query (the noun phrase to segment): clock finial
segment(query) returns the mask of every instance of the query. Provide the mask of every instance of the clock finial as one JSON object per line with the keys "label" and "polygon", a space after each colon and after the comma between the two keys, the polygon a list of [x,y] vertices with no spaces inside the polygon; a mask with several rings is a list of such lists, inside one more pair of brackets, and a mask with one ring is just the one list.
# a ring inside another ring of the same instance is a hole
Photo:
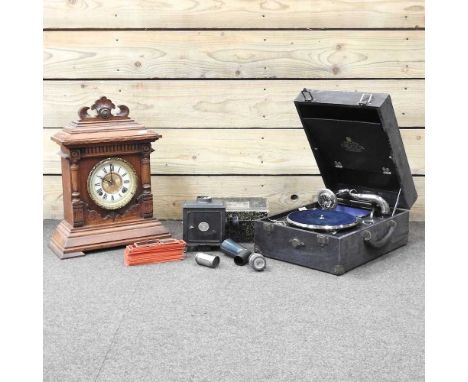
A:
{"label": "clock finial", "polygon": [[[115,104],[111,100],[104,96],[103,95],[100,99],[96,100],[94,104],[90,107],[82,107],[78,112],[80,120],[99,119],[107,120],[117,118],[117,119],[128,118],[129,112],[129,108],[125,105],[118,105],[119,112],[115,114],[112,114],[112,110],[116,108]],[[95,110],[97,114],[96,116],[92,116],[88,114],[88,109]]]}

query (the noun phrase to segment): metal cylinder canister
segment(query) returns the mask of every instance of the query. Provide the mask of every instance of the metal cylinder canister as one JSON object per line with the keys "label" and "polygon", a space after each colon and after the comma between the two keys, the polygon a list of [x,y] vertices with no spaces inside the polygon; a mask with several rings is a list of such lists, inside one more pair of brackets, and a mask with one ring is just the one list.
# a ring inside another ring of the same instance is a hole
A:
{"label": "metal cylinder canister", "polygon": [[220,260],[219,256],[206,253],[202,252],[197,252],[194,256],[197,264],[213,268],[215,268],[219,265],[220,261]]}
{"label": "metal cylinder canister", "polygon": [[251,251],[247,251],[249,252],[243,252],[238,255],[237,254],[234,258],[234,262],[236,265],[241,266],[245,265],[249,262],[249,258],[251,254]]}
{"label": "metal cylinder canister", "polygon": [[244,265],[248,263],[250,254],[253,252],[237,243],[231,239],[226,239],[221,243],[220,248],[222,252],[229,256],[234,258],[235,265]]}
{"label": "metal cylinder canister", "polygon": [[254,253],[249,256],[249,264],[254,270],[259,271],[263,271],[266,267],[266,260],[264,256],[258,253]]}
{"label": "metal cylinder canister", "polygon": [[260,254],[256,253],[252,253],[252,251],[235,242],[231,239],[226,239],[221,244],[220,248],[223,252],[229,256],[234,258],[234,264],[241,266],[245,265],[248,263],[254,270],[259,271],[263,271],[266,266],[266,261],[264,257]]}
{"label": "metal cylinder canister", "polygon": [[249,255],[253,252],[237,243],[231,239],[226,239],[221,243],[220,248],[222,252],[231,257],[242,256],[246,255],[247,253],[247,260]]}

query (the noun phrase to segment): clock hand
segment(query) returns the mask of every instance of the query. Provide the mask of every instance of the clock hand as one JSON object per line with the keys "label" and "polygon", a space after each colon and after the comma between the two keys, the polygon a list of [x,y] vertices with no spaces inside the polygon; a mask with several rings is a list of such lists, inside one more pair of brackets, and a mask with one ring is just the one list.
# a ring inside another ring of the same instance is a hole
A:
{"label": "clock hand", "polygon": [[112,167],[110,167],[110,183],[112,186],[114,182],[113,179],[113,174]]}
{"label": "clock hand", "polygon": [[105,181],[109,183],[110,184],[112,184],[109,180],[104,178],[100,176],[97,177],[99,178],[103,181]]}

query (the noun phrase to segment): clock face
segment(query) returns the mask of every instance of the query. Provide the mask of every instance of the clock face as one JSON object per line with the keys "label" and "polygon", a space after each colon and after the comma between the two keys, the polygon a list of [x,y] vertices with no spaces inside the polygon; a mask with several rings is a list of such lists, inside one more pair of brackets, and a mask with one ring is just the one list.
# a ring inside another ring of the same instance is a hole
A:
{"label": "clock face", "polygon": [[136,193],[138,180],[134,169],[128,162],[120,158],[108,158],[96,164],[88,176],[88,191],[91,198],[96,204],[105,209],[112,210],[121,208],[128,204]]}

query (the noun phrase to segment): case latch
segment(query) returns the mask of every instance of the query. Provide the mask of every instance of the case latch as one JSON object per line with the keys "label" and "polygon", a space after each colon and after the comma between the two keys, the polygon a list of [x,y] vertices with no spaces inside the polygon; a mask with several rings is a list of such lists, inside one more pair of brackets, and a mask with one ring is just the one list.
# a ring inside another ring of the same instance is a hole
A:
{"label": "case latch", "polygon": [[359,99],[358,105],[362,106],[366,106],[370,104],[373,96],[372,94],[364,93],[361,96],[360,101]]}
{"label": "case latch", "polygon": [[298,248],[306,246],[304,245],[306,244],[299,239],[295,237],[291,239],[290,238],[289,242],[293,248],[297,249]]}
{"label": "case latch", "polygon": [[328,236],[320,234],[318,234],[317,237],[317,242],[321,248],[327,246],[329,241]]}
{"label": "case latch", "polygon": [[304,98],[305,103],[306,102],[310,102],[313,101],[313,97],[309,89],[304,88],[301,92]]}

